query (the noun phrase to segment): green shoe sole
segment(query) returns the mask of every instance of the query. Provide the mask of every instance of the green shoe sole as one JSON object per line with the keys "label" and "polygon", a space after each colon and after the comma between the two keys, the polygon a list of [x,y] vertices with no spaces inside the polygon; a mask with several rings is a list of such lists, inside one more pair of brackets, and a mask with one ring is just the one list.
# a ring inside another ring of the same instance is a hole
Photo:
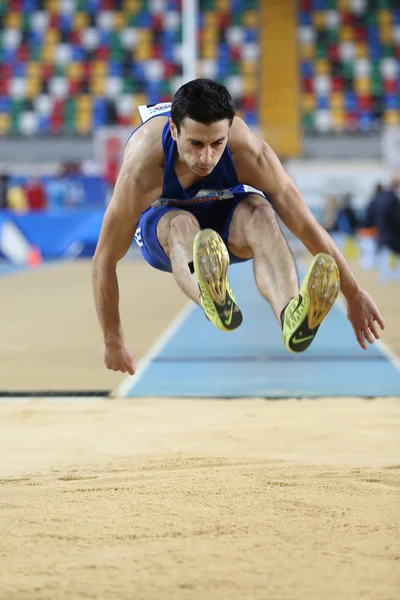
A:
{"label": "green shoe sole", "polygon": [[285,345],[289,351],[297,353],[302,352],[310,346],[321,324],[326,317],[336,300],[340,290],[340,278],[338,268],[334,259],[328,254],[320,253],[315,256],[301,285],[299,294],[292,299],[285,311],[282,337]]}

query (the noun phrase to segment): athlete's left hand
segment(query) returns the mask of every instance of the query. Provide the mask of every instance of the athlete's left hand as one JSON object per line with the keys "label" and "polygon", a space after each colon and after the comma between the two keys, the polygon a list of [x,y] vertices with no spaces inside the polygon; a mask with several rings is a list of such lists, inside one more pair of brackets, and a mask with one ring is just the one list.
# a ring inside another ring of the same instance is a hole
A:
{"label": "athlete's left hand", "polygon": [[384,327],[384,322],[375,303],[366,291],[361,289],[347,298],[347,316],[352,326],[358,342],[362,349],[367,350],[368,347],[366,341],[371,344],[380,337],[377,325],[378,324],[383,331]]}

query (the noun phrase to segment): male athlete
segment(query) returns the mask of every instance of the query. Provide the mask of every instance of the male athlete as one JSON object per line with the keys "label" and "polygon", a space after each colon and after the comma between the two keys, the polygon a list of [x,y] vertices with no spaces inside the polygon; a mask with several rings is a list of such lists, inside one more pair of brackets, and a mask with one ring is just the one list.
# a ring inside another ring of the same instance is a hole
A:
{"label": "male athlete", "polygon": [[[135,355],[125,340],[119,314],[119,294],[116,270],[117,263],[127,252],[134,236],[146,261],[156,269],[172,272],[177,283],[187,296],[202,307],[208,320],[222,331],[232,331],[240,325],[243,318],[227,279],[228,264],[253,259],[255,281],[263,297],[270,303],[281,326],[284,345],[292,352],[303,352],[310,344],[341,289],[347,301],[347,313],[360,346],[364,349],[379,336],[375,322],[383,329],[383,321],[372,299],[359,285],[342,255],[328,234],[319,224],[268,144],[255,135],[235,113],[233,101],[226,87],[207,79],[196,79],[182,86],[174,96],[172,106],[160,105],[149,109],[154,115],[133,132],[127,144],[122,165],[110,204],[107,209],[93,262],[93,288],[96,307],[104,338],[104,362],[108,369],[135,374]],[[275,212],[314,257],[300,289],[294,260],[276,220]]]}

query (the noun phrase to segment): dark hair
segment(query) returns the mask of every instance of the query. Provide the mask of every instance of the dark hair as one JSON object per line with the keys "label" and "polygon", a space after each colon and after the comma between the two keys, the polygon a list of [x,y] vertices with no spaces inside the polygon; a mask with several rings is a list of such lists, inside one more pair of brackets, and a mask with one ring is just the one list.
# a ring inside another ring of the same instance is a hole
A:
{"label": "dark hair", "polygon": [[178,135],[180,132],[180,126],[183,119],[187,117],[193,120],[207,125],[221,120],[228,119],[231,125],[235,114],[235,108],[233,100],[227,89],[222,85],[212,80],[200,78],[191,81],[180,87],[175,94],[172,102],[171,113],[171,118],[177,127]]}

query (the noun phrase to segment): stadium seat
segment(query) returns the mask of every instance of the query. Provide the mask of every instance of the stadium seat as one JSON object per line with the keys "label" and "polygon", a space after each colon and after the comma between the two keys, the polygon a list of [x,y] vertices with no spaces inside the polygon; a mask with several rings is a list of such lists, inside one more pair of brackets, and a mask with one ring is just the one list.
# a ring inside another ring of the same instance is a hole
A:
{"label": "stadium seat", "polygon": [[[376,129],[382,123],[394,124],[399,122],[400,108],[398,101],[400,85],[399,63],[400,53],[400,10],[394,10],[396,4],[388,0],[378,0],[372,3],[365,0],[305,0],[299,2],[298,17],[298,36],[302,90],[315,95],[314,105],[322,111],[332,110],[331,118],[324,112],[316,114],[313,120],[310,115],[311,99],[302,102],[303,124],[310,131],[327,129],[329,122],[332,131],[357,131],[368,132]],[[337,94],[344,93],[342,103]]]}
{"label": "stadium seat", "polygon": [[[140,94],[142,103],[170,100],[178,84],[182,69],[182,32],[179,0],[141,1],[81,0],[72,2],[55,0],[27,0],[20,2],[14,1],[3,12],[3,31],[0,40],[0,97],[9,100],[0,110],[0,134],[59,134],[63,132],[86,135],[89,128],[119,122],[137,125],[136,101],[127,99],[128,95]],[[251,122],[258,121],[257,105],[250,98],[255,97],[258,89],[258,3],[254,0],[205,0],[200,3],[200,72],[204,77],[219,78],[222,83],[230,84],[238,107],[242,107]],[[57,101],[65,102],[65,110],[53,110]],[[314,53],[309,50],[307,60],[312,61]],[[86,98],[86,108],[82,110],[82,98]],[[305,29],[304,40],[311,38]]]}

